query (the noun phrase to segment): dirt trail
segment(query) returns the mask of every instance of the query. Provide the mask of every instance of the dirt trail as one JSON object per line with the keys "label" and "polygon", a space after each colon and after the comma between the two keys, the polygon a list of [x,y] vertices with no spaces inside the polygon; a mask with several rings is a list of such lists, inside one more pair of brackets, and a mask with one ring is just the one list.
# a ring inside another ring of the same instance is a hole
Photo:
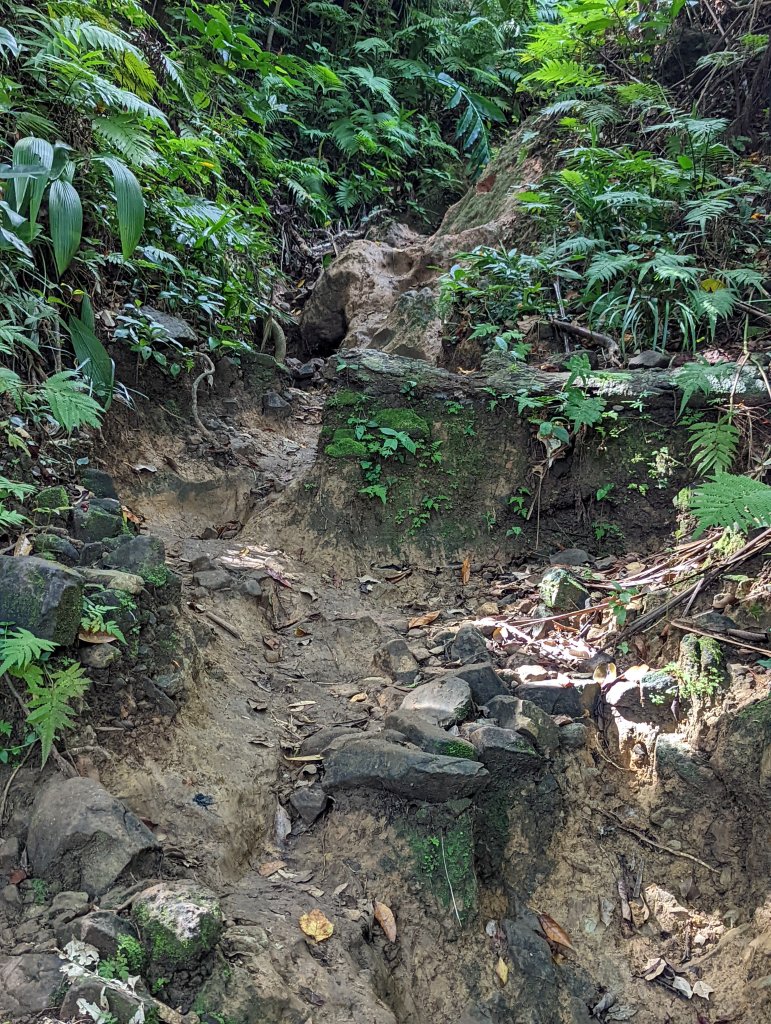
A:
{"label": "dirt trail", "polygon": [[[771,1020],[771,910],[762,880],[746,875],[748,839],[736,794],[690,786],[679,777],[657,778],[650,761],[630,769],[599,749],[589,717],[589,747],[563,755],[537,786],[512,775],[497,853],[490,853],[490,816],[475,822],[474,908],[459,914],[444,842],[456,833],[444,810],[365,789],[336,796],[325,816],[305,825],[289,798],[318,779],[320,759],[299,760],[301,745],[333,726],[376,733],[407,692],[380,668],[376,655],[387,641],[404,636],[420,655],[424,680],[451,664],[447,637],[483,605],[501,569],[474,565],[472,583],[463,587],[458,567],[373,565],[366,575],[353,575],[356,557],[317,555],[310,538],[285,527],[313,462],[319,427],[319,397],[298,392],[294,417],[278,425],[249,410],[235,417],[246,463],[223,470],[184,434],[145,428],[124,438],[134,464],[153,464],[157,473],[113,465],[123,496],[167,546],[169,564],[184,578],[185,624],[201,651],[200,665],[189,665],[188,696],[172,726],[160,718],[106,770],[105,783],[135,811],[154,823],[171,862],[190,870],[222,895],[228,923],[223,960],[194,1006],[214,1021],[334,1024],[512,1021],[527,1024],[633,1019],[639,1024]],[[712,1000],[688,1000],[640,977],[647,961],[663,956],[716,990]],[[569,932],[574,948],[530,946],[518,929],[533,910],[548,914]],[[318,907],[335,923],[335,940],[315,946],[298,929],[299,916]],[[397,915],[399,942],[389,944],[372,918],[373,899],[387,903]],[[234,581],[228,589],[210,591],[195,582],[201,566],[226,570]],[[435,626],[408,631],[408,619],[430,609],[442,614]],[[619,902],[619,878],[638,880],[632,911]],[[510,974],[504,986],[494,969],[503,954]],[[588,1009],[604,998],[607,1005],[592,1019]]]}

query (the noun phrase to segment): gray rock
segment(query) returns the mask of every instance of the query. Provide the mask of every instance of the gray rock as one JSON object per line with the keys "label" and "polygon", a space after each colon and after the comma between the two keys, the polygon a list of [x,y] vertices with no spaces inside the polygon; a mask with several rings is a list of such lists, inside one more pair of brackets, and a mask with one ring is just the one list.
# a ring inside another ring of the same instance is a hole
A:
{"label": "gray rock", "polygon": [[0,620],[26,629],[38,636],[64,646],[70,646],[75,640],[80,624],[83,589],[83,579],[73,570],[54,562],[32,556],[23,557],[0,556]]}
{"label": "gray rock", "polygon": [[361,737],[361,732],[346,726],[328,726],[320,729],[302,742],[300,749],[303,755],[325,754],[337,741],[343,742]]}
{"label": "gray rock", "polygon": [[557,984],[556,969],[550,948],[546,940],[537,930],[537,919],[532,914],[516,921],[506,920],[502,922],[512,959],[522,976],[530,981],[536,980],[550,989]]}
{"label": "gray rock", "polygon": [[106,549],[103,542],[86,543],[82,547],[79,554],[79,565],[82,567],[88,567],[97,565],[100,561]]}
{"label": "gray rock", "polygon": [[261,599],[263,595],[262,587],[260,581],[255,577],[247,577],[243,582],[241,586],[241,592],[246,596],[251,597],[257,600]]}
{"label": "gray rock", "polygon": [[352,789],[369,788],[386,791],[418,801],[439,802],[472,796],[481,790],[489,780],[489,773],[477,762],[466,759],[430,754],[415,748],[400,746],[377,737],[369,738],[363,737],[332,746],[326,758],[323,788],[328,793]]}
{"label": "gray rock", "polygon": [[53,560],[65,565],[73,566],[79,563],[80,553],[68,539],[54,534],[42,533],[33,538],[33,549],[36,554],[54,556]]}
{"label": "gray rock", "polygon": [[551,565],[558,566],[581,566],[586,565],[591,561],[591,557],[588,552],[582,549],[574,548],[569,548],[552,554],[549,559]]}
{"label": "gray rock", "polygon": [[565,569],[556,568],[546,572],[542,578],[539,587],[539,595],[547,608],[556,613],[568,612],[583,608],[589,595],[588,591],[579,580]]}
{"label": "gray rock", "polygon": [[156,976],[182,969],[190,971],[212,951],[218,942],[224,926],[224,919],[218,898],[212,891],[192,880],[182,879],[161,882],[141,892],[132,904],[132,916],[139,929],[141,937],[148,951],[152,973]]}
{"label": "gray rock", "polygon": [[178,342],[196,341],[197,335],[189,323],[177,317],[149,305],[144,305],[138,310],[141,316],[145,317],[164,330],[171,339]]}
{"label": "gray rock", "polygon": [[90,906],[90,901],[88,893],[84,892],[63,891],[56,894],[51,901],[51,910],[52,914],[58,914],[65,911],[71,912],[74,914],[83,914]]}
{"label": "gray rock", "polygon": [[102,959],[111,958],[117,951],[119,940],[124,937],[138,938],[138,933],[131,921],[109,911],[99,910],[66,922],[58,922],[55,932],[58,946],[62,948],[72,939],[85,942],[95,947],[99,952]]}
{"label": "gray rock", "polygon": [[629,369],[651,369],[668,368],[671,357],[664,353],[651,350],[643,350],[630,358],[627,365]]}
{"label": "gray rock", "polygon": [[83,644],[78,653],[78,659],[84,667],[96,670],[103,670],[119,661],[123,655],[115,642],[109,644]]}
{"label": "gray rock", "polygon": [[516,696],[529,701],[536,705],[550,715],[568,715],[574,718],[582,717],[584,710],[591,710],[600,692],[600,685],[593,681],[575,681],[573,686],[565,686],[554,681],[546,680],[532,683],[522,683],[516,689]]}
{"label": "gray rock", "polygon": [[275,391],[268,391],[262,397],[262,411],[265,416],[276,419],[285,419],[291,415],[291,405],[285,400]]}
{"label": "gray rock", "polygon": [[386,716],[384,724],[387,728],[392,729],[404,736],[408,741],[426,752],[453,757],[464,757],[477,761],[476,749],[471,744],[459,737],[451,734],[415,712],[401,709]]}
{"label": "gray rock", "polygon": [[450,657],[464,665],[492,661],[484,635],[474,627],[466,625],[459,629],[450,647]]}
{"label": "gray rock", "polygon": [[464,720],[471,713],[472,701],[471,690],[467,682],[453,674],[421,685],[406,695],[401,706],[402,711],[412,711],[441,726],[451,725]]}
{"label": "gray rock", "polygon": [[229,572],[223,569],[213,569],[196,573],[193,577],[194,584],[210,591],[217,591],[229,588],[232,584],[233,580]]}
{"label": "gray rock", "polygon": [[117,500],[119,496],[116,490],[114,482],[111,476],[107,473],[96,468],[89,467],[83,470],[80,475],[80,483],[97,498],[109,498]]}
{"label": "gray rock", "polygon": [[74,537],[86,544],[96,543],[106,539],[120,536],[124,528],[123,517],[119,510],[115,512],[101,507],[94,501],[84,501],[74,507],[72,532]]}
{"label": "gray rock", "polygon": [[572,751],[582,749],[587,745],[589,736],[588,728],[580,722],[573,722],[564,726],[559,729],[559,739],[561,747],[565,750]]}
{"label": "gray rock", "polygon": [[531,774],[539,770],[543,762],[541,757],[526,739],[515,731],[484,723],[474,723],[468,730],[468,738],[477,750],[479,758],[493,777],[500,777],[509,780],[514,776]]}
{"label": "gray rock", "polygon": [[34,505],[33,522],[39,526],[66,526],[69,517],[70,507],[70,501],[67,492],[63,486],[52,486],[40,490],[34,498]]}
{"label": "gray rock", "polygon": [[684,739],[675,734],[661,734],[657,737],[655,749],[655,773],[661,781],[682,780],[690,787],[706,795],[715,795],[717,782],[715,774],[702,755],[698,754]]}
{"label": "gray rock", "polygon": [[157,537],[146,535],[141,535],[124,539],[117,547],[106,556],[105,563],[108,568],[118,569],[124,572],[140,576],[143,580],[153,582],[163,575],[165,580],[165,549],[162,541]]}
{"label": "gray rock", "polygon": [[380,667],[396,682],[402,685],[409,685],[413,683],[419,670],[418,662],[410,651],[405,641],[400,638],[394,638],[386,643],[375,655],[375,662]]}
{"label": "gray rock", "polygon": [[313,824],[326,809],[329,799],[320,786],[314,785],[297,787],[290,796],[290,803],[307,825]]}
{"label": "gray rock", "polygon": [[614,683],[605,694],[607,704],[618,710],[624,719],[638,722],[642,721],[660,723],[672,722],[671,702],[678,689],[678,684],[674,677],[664,671],[660,670],[649,673],[638,681],[621,680]]}
{"label": "gray rock", "polygon": [[104,980],[86,977],[75,980],[65,996],[59,1011],[59,1018],[64,1021],[83,1021],[83,1015],[78,1006],[80,999],[99,1006],[102,997],[106,1001],[109,1013],[117,1024],[128,1024],[136,1015],[141,1006],[144,1010],[146,1019],[156,1009],[154,999],[122,989],[110,987]]}
{"label": "gray rock", "polygon": [[0,845],[0,881],[4,880],[12,870],[19,866],[21,850],[18,838],[14,836],[8,836]]}
{"label": "gray rock", "polygon": [[30,821],[27,848],[36,876],[51,882],[57,882],[72,890],[85,890],[91,897],[105,893],[128,867],[141,877],[142,870],[151,870],[159,847],[151,831],[95,780],[85,777],[64,780],[55,777],[40,792],[35,800]]}
{"label": "gray rock", "polygon": [[[113,599],[116,599],[119,607],[121,606],[120,595],[115,595],[116,591],[136,596],[145,589],[145,582],[142,577],[134,573],[120,571],[115,569],[109,569],[81,566],[79,573],[87,583],[97,584],[104,589],[100,593],[101,600],[106,590],[113,591]],[[133,624],[134,620],[125,622],[128,629]]]}
{"label": "gray rock", "polygon": [[493,697],[501,695],[507,695],[509,692],[489,662],[478,663],[465,665],[458,669],[453,670],[453,675],[467,682],[470,688],[473,700],[479,706],[486,704]]}
{"label": "gray rock", "polygon": [[61,988],[63,976],[60,970],[62,962],[56,953],[26,953],[21,955],[7,956],[0,956],[0,1013],[11,1019],[27,1019],[29,1015],[35,1015],[51,1008],[53,994]]}
{"label": "gray rock", "polygon": [[13,885],[7,885],[0,890],[0,903],[7,912],[18,913],[22,907],[22,899],[17,886]]}
{"label": "gray rock", "polygon": [[487,707],[491,717],[495,719],[500,727],[516,731],[531,743],[538,753],[549,756],[555,753],[559,745],[559,731],[549,714],[531,701],[509,696],[497,696],[487,703]]}

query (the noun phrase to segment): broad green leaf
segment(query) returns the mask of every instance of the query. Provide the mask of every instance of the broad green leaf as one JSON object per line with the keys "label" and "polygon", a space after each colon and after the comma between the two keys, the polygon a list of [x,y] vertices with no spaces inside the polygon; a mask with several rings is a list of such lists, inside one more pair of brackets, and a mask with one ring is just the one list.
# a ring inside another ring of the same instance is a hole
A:
{"label": "broad green leaf", "polygon": [[144,226],[145,212],[145,205],[140,186],[136,177],[122,162],[112,157],[103,157],[102,160],[112,173],[117,205],[118,222],[122,252],[124,259],[130,258],[139,240]]}
{"label": "broad green leaf", "polygon": [[49,195],[49,214],[50,230],[58,273],[61,275],[69,265],[80,243],[82,233],[83,217],[81,201],[76,189],[68,181],[56,180],[51,183]]}
{"label": "broad green leaf", "polygon": [[54,150],[50,143],[42,139],[31,137],[20,139],[14,146],[12,157],[12,166],[28,170],[28,176],[14,177],[14,190],[16,211],[21,212],[24,205],[28,203],[27,215],[31,225],[35,224],[53,162]]}
{"label": "broad green leaf", "polygon": [[[78,363],[83,374],[91,383],[95,393],[102,403],[106,412],[111,403],[114,384],[114,367],[113,362],[105,348],[92,329],[84,320],[72,317],[67,324]],[[86,297],[83,304],[87,301],[90,308],[90,300]],[[84,307],[84,317],[88,312]]]}

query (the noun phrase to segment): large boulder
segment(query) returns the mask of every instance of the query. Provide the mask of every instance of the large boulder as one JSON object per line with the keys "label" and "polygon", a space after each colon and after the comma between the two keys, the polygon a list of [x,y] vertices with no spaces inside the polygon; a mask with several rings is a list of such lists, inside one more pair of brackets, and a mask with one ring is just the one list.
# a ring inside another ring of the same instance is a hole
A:
{"label": "large boulder", "polygon": [[159,847],[153,833],[132,813],[97,782],[87,777],[78,777],[66,780],[54,778],[41,790],[33,806],[27,841],[27,850],[36,876],[71,890],[85,890],[92,898],[107,891],[128,867],[140,875],[153,867]]}
{"label": "large boulder", "polygon": [[374,737],[351,740],[339,746],[333,746],[325,761],[324,790],[329,793],[345,790],[368,788],[386,791],[418,801],[439,802],[473,796],[488,783],[488,772],[477,762],[461,757],[450,757],[431,754],[413,747],[402,746]]}
{"label": "large boulder", "polygon": [[224,920],[219,901],[215,894],[195,881],[182,879],[161,882],[141,892],[133,903],[132,914],[147,952],[151,977],[162,977],[181,969],[192,970],[213,951],[222,933]]}
{"label": "large boulder", "polygon": [[78,573],[60,564],[32,556],[24,557],[0,556],[0,620],[28,630],[37,636],[67,647],[74,642],[80,625],[83,590],[83,582]]}
{"label": "large boulder", "polygon": [[472,697],[470,685],[455,674],[420,685],[406,695],[401,706],[401,710],[414,712],[441,726],[451,725],[464,720],[471,713]]}
{"label": "large boulder", "polygon": [[41,1013],[51,1008],[55,992],[62,987],[63,976],[61,972],[62,962],[56,953],[27,953],[15,956],[0,956],[0,1016],[4,1019],[17,1020]]}

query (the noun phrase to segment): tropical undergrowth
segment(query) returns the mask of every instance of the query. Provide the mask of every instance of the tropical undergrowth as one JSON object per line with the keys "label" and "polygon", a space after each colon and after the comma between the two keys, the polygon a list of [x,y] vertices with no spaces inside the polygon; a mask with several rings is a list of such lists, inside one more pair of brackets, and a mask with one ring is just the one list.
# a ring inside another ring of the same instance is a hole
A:
{"label": "tropical undergrowth", "polygon": [[[473,338],[522,362],[535,350],[542,334],[537,325],[549,324],[560,349],[596,350],[591,360],[617,368],[634,352],[651,349],[678,364],[677,383],[683,397],[677,415],[688,428],[696,487],[691,500],[698,528],[771,525],[767,479],[771,461],[771,439],[761,410],[744,407],[733,357],[762,373],[771,326],[768,255],[771,229],[768,121],[754,84],[771,62],[768,26],[729,3],[723,37],[714,41],[697,5],[616,3],[570,0],[534,27],[521,54],[519,88],[541,107],[520,134],[521,152],[547,152],[547,172],[515,191],[520,240],[517,246],[482,247],[460,254],[442,283],[442,306],[454,342]],[[515,389],[520,411],[533,421],[549,465],[607,416],[607,402],[586,386],[593,377],[586,355],[574,359],[566,385],[558,395]],[[701,30],[705,48],[692,67],[693,80],[666,82],[684,28]],[[720,84],[717,97],[704,83]],[[688,405],[698,395],[700,410]]]}

